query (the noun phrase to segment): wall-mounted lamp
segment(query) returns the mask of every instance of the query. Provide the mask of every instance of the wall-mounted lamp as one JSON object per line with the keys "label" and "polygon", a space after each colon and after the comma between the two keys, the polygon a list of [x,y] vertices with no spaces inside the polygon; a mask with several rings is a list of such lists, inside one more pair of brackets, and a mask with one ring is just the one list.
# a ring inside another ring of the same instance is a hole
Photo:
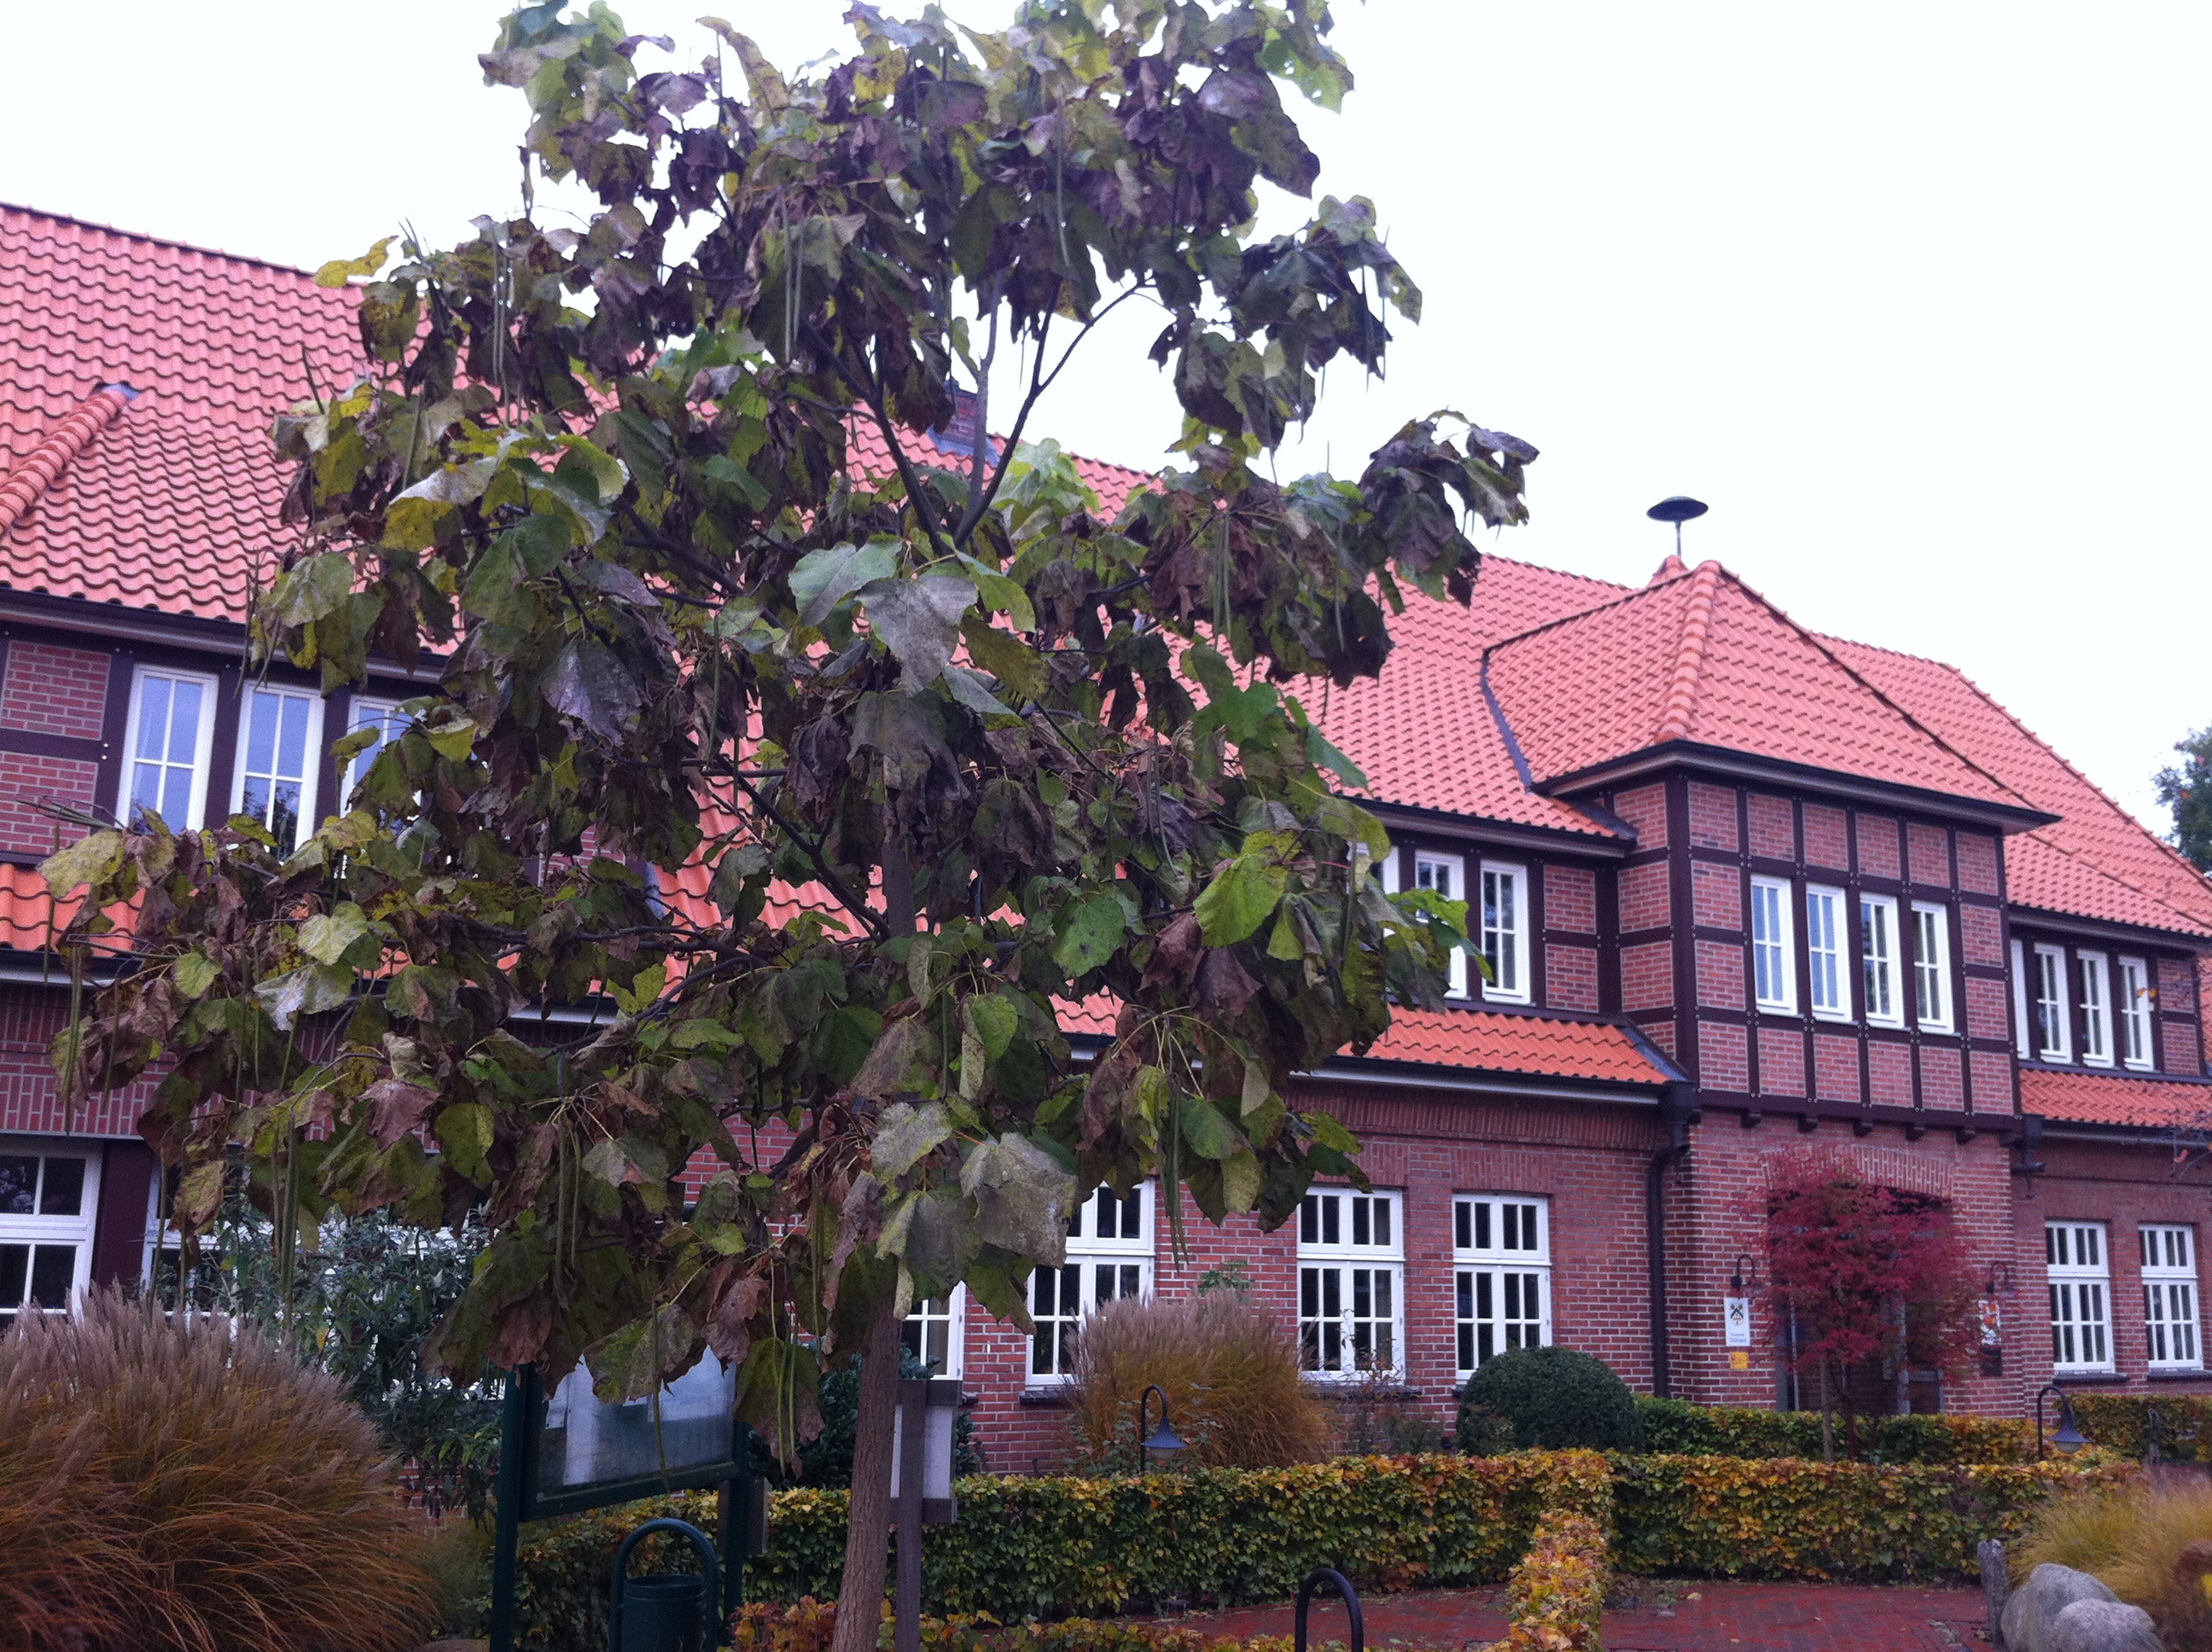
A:
{"label": "wall-mounted lamp", "polygon": [[1985,1294],[1991,1297],[2008,1295],[2011,1292],[2013,1283],[2012,1267],[2009,1262],[2001,1260],[1991,1264],[1987,1278]]}
{"label": "wall-mounted lamp", "polygon": [[1747,1288],[1747,1276],[1746,1263],[1749,1260],[1747,1254],[1740,1253],[1735,1258],[1730,1281],[1731,1291],[1740,1295]]}

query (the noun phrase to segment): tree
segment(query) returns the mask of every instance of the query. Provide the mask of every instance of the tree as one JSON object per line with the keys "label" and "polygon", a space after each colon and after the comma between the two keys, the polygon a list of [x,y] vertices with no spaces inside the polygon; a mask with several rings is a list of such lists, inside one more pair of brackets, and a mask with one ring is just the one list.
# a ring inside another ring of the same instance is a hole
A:
{"label": "tree", "polygon": [[[1071,1200],[1156,1175],[1178,1244],[1183,1187],[1206,1216],[1285,1220],[1316,1173],[1358,1176],[1355,1140],[1328,1115],[1289,1106],[1288,1077],[1383,1031],[1391,1000],[1435,1005],[1464,909],[1420,891],[1385,898],[1369,870],[1383,834],[1339,788],[1360,783],[1297,697],[1380,671],[1402,581],[1466,604],[1480,560],[1462,521],[1518,522],[1526,445],[1442,415],[1406,424],[1354,480],[1273,480],[1268,459],[1335,360],[1382,371],[1389,311],[1415,318],[1419,297],[1361,199],[1324,199],[1297,233],[1257,240],[1258,184],[1307,195],[1318,169],[1282,101],[1285,88],[1332,107],[1350,82],[1317,3],[1032,0],[997,34],[852,9],[858,49],[824,71],[787,79],[738,32],[697,71],[641,71],[646,48],[603,4],[566,21],[550,3],[510,15],[483,64],[529,101],[526,167],[587,186],[600,205],[583,231],[492,220],[451,252],[387,240],[318,278],[358,286],[366,371],[278,420],[298,533],[255,611],[255,653],[357,682],[372,653],[440,672],[338,815],[289,853],[250,821],[180,835],[150,816],[88,838],[47,865],[58,893],[88,886],[63,946],[129,945],[135,966],[53,1051],[73,1098],[166,1066],[145,1133],[182,1175],[176,1216],[189,1229],[213,1214],[230,1143],[280,1222],[381,1206],[430,1226],[479,1209],[491,1236],[481,1266],[428,1351],[450,1372],[588,1359],[604,1393],[640,1394],[708,1348],[740,1364],[741,1408],[787,1452],[812,1427],[817,1359],[863,1356],[840,1652],[871,1647],[883,1585],[897,1323],[911,1301],[964,1283],[989,1310],[1023,1324],[1028,1272],[1060,1260]],[[1104,313],[1140,295],[1167,316],[1152,358],[1168,369],[1182,419],[1175,465],[1109,522],[1066,457],[1022,440],[1038,398]],[[1007,442],[948,465],[911,433],[945,426],[961,374],[983,390],[1002,343],[1029,357]],[[1091,1062],[1073,1060],[1057,1006],[1090,999],[1111,1006],[1112,1038]],[[615,1013],[580,1044],[529,1036],[550,1005],[610,1002]],[[333,173],[385,164],[361,133],[332,147]],[[676,1176],[702,1150],[720,1168],[689,1211]]]}
{"label": "tree", "polygon": [[1834,1415],[1838,1395],[1843,1396],[1850,1449],[1856,1453],[1856,1417],[1850,1406],[1846,1379],[1850,1368],[1874,1360],[1948,1374],[1970,1368],[1979,1336],[1975,1284],[1942,1202],[1871,1183],[1832,1161],[1811,1153],[1787,1154],[1772,1169],[1759,1206],[1766,1278],[1761,1288],[1778,1351],[1785,1369],[1816,1380],[1820,1403],[1824,1461],[1834,1461]]}
{"label": "tree", "polygon": [[2201,871],[2212,871],[2212,728],[2193,731],[2173,748],[2185,761],[2161,770],[2153,779],[2160,803],[2171,810],[2173,824],[2171,840],[2176,848]]}

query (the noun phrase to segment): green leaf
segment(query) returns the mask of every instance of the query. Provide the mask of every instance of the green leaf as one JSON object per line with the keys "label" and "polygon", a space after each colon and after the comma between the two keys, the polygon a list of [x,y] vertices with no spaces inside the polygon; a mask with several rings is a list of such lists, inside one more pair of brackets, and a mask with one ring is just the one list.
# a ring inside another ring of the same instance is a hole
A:
{"label": "green leaf", "polygon": [[1059,1266],[1064,1261],[1067,1220],[1076,1193],[1074,1176],[1051,1154],[1026,1137],[1008,1133],[973,1148],[963,1169],[962,1186],[975,1200],[978,1214],[976,1230],[983,1242],[997,1245],[1033,1261]]}
{"label": "green leaf", "polygon": [[1119,899],[1110,894],[1094,895],[1061,914],[1056,922],[1053,958],[1070,976],[1080,976],[1111,959],[1126,929],[1126,914]]}
{"label": "green leaf", "polygon": [[970,613],[961,622],[960,635],[966,644],[969,660],[1004,684],[1016,704],[1042,698],[1047,682],[1043,659],[1012,634],[996,628],[980,614]]}
{"label": "green leaf", "polygon": [[1004,996],[996,993],[971,995],[962,1005],[965,1025],[973,1030],[981,1043],[988,1060],[996,1061],[1003,1057],[1018,1027],[1021,1015],[1014,1004]]}
{"label": "green leaf", "polygon": [[598,1341],[586,1351],[585,1360],[592,1378],[594,1395],[608,1405],[637,1400],[654,1394],[670,1378],[690,1366],[704,1342],[702,1328],[679,1305],[661,1305],[643,1318]]}
{"label": "green leaf", "polygon": [[353,589],[356,574],[350,558],[341,552],[330,552],[309,557],[278,578],[270,589],[270,610],[279,622],[288,626],[302,626],[337,611],[345,604]]}
{"label": "green leaf", "polygon": [[486,1168],[486,1158],[494,1140],[494,1118],[490,1108],[479,1103],[460,1102],[441,1110],[434,1125],[434,1134],[457,1171],[473,1181],[480,1181]]}
{"label": "green leaf", "polygon": [[124,835],[119,830],[97,831],[55,853],[41,863],[40,871],[52,896],[65,897],[81,887],[100,884],[121,868],[124,852]]}
{"label": "green leaf", "polygon": [[185,999],[195,999],[203,996],[221,975],[220,967],[205,954],[195,951],[185,955],[178,960],[173,970],[172,980],[178,992]]}
{"label": "green leaf", "polygon": [[477,725],[453,705],[441,705],[434,708],[416,723],[437,754],[453,761],[465,761],[471,754],[478,732]]}
{"label": "green leaf", "polygon": [[344,961],[348,951],[371,932],[369,923],[361,908],[352,902],[343,902],[330,914],[319,914],[307,920],[300,928],[297,944],[307,956],[325,964],[336,965]]}
{"label": "green leaf", "polygon": [[963,616],[975,604],[975,587],[968,579],[932,574],[915,580],[880,579],[860,590],[858,598],[866,607],[872,632],[883,641],[902,667],[902,681],[910,693],[935,682],[951,663]]}
{"label": "green leaf", "polygon": [[877,536],[862,546],[846,544],[811,551],[798,562],[788,577],[788,585],[802,626],[818,627],[837,604],[867,585],[889,577],[896,570],[900,541]]}
{"label": "green leaf", "polygon": [[881,1098],[906,1085],[908,1072],[928,1041],[928,1030],[921,1017],[906,1017],[886,1026],[850,1084],[856,1095]]}
{"label": "green leaf", "polygon": [[313,282],[319,288],[333,288],[345,287],[349,279],[374,276],[383,268],[388,250],[396,236],[387,235],[374,243],[367,252],[355,258],[328,261],[318,267],[313,277]]}
{"label": "green leaf", "polygon": [[1249,1151],[1240,1131],[1227,1121],[1210,1101],[1200,1096],[1185,1096],[1178,1110],[1182,1138],[1199,1157],[1212,1160],[1224,1160],[1240,1149]]}
{"label": "green leaf", "polygon": [[351,995],[355,977],[352,969],[319,963],[275,976],[258,985],[254,993],[278,1030],[290,1030],[298,1017],[322,1012],[344,1004]]}
{"label": "green leaf", "polygon": [[617,744],[635,724],[645,698],[642,689],[611,647],[595,637],[586,636],[572,641],[560,652],[544,686],[544,700],[552,708],[575,720],[603,741]]}
{"label": "green leaf", "polygon": [[945,1108],[939,1103],[931,1102],[917,1106],[898,1102],[884,1108],[878,1120],[872,1157],[872,1168],[878,1179],[889,1183],[903,1175],[925,1156],[951,1136],[953,1127]]}
{"label": "green leaf", "polygon": [[1286,886],[1286,872],[1280,865],[1255,856],[1240,856],[1225,866],[1200,895],[1194,908],[1207,946],[1229,945],[1249,938],[1274,909]]}

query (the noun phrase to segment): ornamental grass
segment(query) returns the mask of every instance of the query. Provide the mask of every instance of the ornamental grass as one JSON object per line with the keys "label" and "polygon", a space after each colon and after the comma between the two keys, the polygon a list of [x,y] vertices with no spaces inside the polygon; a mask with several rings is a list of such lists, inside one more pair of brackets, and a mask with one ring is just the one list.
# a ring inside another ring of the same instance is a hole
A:
{"label": "ornamental grass", "polygon": [[1334,1419],[1328,1406],[1302,1378],[1294,1332],[1273,1314],[1231,1290],[1176,1298],[1130,1298],[1108,1303],[1085,1323],[1074,1351],[1073,1429],[1078,1458],[1095,1467],[1134,1467],[1139,1400],[1148,1385],[1158,1383],[1165,1394],[1174,1431],[1188,1443],[1187,1460],[1207,1467],[1273,1467],[1316,1461],[1328,1454]]}
{"label": "ornamental grass", "polygon": [[420,1561],[420,1524],[399,1505],[374,1429],[327,1375],[302,1366],[248,1326],[219,1316],[176,1317],[106,1291],[88,1297],[80,1317],[24,1314],[0,1345],[0,1647],[107,1652],[404,1652],[435,1625],[433,1585]]}
{"label": "ornamental grass", "polygon": [[2009,1557],[2016,1579],[2022,1581],[2039,1564],[2054,1564],[2094,1574],[2121,1598],[2151,1613],[2166,1645],[2178,1648],[2212,1648],[2212,1485],[2170,1481],[2154,1485],[2138,1485],[2058,1498],[2045,1509]]}

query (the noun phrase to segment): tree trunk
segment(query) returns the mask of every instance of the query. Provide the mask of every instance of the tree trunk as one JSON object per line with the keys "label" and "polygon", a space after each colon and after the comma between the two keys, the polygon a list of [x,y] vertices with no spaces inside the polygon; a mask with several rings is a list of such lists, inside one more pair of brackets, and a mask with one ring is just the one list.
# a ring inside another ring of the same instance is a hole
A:
{"label": "tree trunk", "polygon": [[900,1323],[887,1301],[878,1319],[869,1328],[861,1352],[848,1538],[831,1652],[876,1652],[885,1590],[890,1512],[890,1490],[900,1360]]}
{"label": "tree trunk", "polygon": [[1824,1357],[1818,1364],[1821,1424],[1822,1456],[1824,1464],[1832,1465],[1834,1461],[1833,1398],[1829,1361]]}

